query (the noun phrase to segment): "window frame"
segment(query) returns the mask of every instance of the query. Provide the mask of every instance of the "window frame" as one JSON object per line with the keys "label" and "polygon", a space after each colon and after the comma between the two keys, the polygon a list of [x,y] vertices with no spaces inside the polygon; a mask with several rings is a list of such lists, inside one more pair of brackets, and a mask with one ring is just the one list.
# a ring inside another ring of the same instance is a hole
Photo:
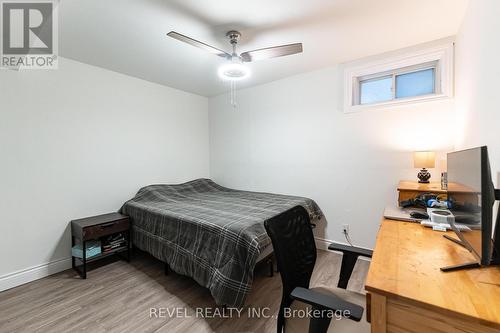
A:
{"label": "window frame", "polygon": [[[347,113],[360,111],[370,109],[417,103],[449,98],[453,97],[453,43],[448,43],[434,47],[422,49],[415,51],[402,54],[384,57],[380,60],[365,61],[360,64],[346,64],[344,71],[344,112]],[[396,76],[432,68],[435,68],[434,74],[435,80],[434,93],[430,94],[400,98],[396,98]],[[388,77],[392,75],[392,99],[387,101],[378,102],[366,104],[360,104],[360,88],[361,82],[373,79]]]}

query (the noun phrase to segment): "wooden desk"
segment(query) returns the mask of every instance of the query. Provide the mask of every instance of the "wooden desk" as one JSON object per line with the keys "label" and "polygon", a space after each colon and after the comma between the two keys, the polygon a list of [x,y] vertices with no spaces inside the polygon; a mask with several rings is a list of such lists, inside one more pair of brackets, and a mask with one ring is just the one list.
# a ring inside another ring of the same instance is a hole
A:
{"label": "wooden desk", "polygon": [[365,287],[369,294],[367,302],[373,332],[412,332],[416,333],[449,332],[500,332],[500,266],[443,273],[439,267],[472,261],[473,257],[468,251],[441,236],[445,233],[433,231],[414,223],[394,221],[384,219],[381,224]]}
{"label": "wooden desk", "polygon": [[401,201],[412,199],[423,193],[431,193],[437,195],[444,195],[445,198],[449,196],[453,197],[454,200],[465,203],[478,204],[479,198],[477,192],[462,185],[450,183],[447,191],[441,189],[441,184],[437,182],[433,182],[426,184],[419,183],[416,181],[400,181],[398,185],[398,205],[401,205]]}
{"label": "wooden desk", "polygon": [[398,205],[403,201],[415,198],[418,195],[424,193],[443,194],[447,194],[447,190],[442,190],[440,182],[433,182],[425,184],[414,181],[400,181],[397,188],[398,192]]}

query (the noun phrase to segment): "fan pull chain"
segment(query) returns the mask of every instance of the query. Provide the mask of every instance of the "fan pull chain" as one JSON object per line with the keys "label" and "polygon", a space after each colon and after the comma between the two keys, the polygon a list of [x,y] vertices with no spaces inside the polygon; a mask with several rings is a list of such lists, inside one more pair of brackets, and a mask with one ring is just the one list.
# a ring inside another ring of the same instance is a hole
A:
{"label": "fan pull chain", "polygon": [[231,81],[230,84],[230,103],[233,108],[235,108],[237,107],[236,100],[236,83],[235,81]]}

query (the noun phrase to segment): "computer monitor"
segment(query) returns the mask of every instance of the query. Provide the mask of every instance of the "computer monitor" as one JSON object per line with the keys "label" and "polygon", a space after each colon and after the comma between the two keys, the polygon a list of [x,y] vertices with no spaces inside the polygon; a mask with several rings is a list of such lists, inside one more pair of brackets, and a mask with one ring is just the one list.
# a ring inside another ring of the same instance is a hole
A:
{"label": "computer monitor", "polygon": [[[493,206],[500,192],[495,190],[492,180],[487,146],[448,153],[447,157],[448,173],[448,199],[452,205],[450,209],[455,217],[455,221],[450,225],[460,240],[456,242],[467,248],[476,258],[478,262],[442,268],[444,271],[490,265],[498,262],[499,249],[494,247],[500,245],[499,233],[500,225],[496,228],[494,237],[495,222],[493,224]],[[471,231],[461,231],[456,227],[455,222],[470,226]]]}

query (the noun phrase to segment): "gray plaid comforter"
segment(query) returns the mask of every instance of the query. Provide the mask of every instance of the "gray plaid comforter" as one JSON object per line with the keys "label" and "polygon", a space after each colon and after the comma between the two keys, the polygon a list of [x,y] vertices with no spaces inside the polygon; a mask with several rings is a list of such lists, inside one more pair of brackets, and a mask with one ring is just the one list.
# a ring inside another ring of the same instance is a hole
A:
{"label": "gray plaid comforter", "polygon": [[143,250],[148,252],[160,260],[168,263],[173,270],[180,274],[190,276],[201,285],[209,289],[217,304],[239,307],[244,305],[245,298],[250,291],[253,278],[253,271],[260,251],[271,243],[262,222],[297,205],[305,207],[314,221],[324,216],[314,200],[300,197],[235,190],[223,187],[208,179],[200,179],[176,185],[153,185],[141,188],[134,198],[126,202],[121,209],[122,213],[130,216],[132,223],[132,237],[134,245]]}

